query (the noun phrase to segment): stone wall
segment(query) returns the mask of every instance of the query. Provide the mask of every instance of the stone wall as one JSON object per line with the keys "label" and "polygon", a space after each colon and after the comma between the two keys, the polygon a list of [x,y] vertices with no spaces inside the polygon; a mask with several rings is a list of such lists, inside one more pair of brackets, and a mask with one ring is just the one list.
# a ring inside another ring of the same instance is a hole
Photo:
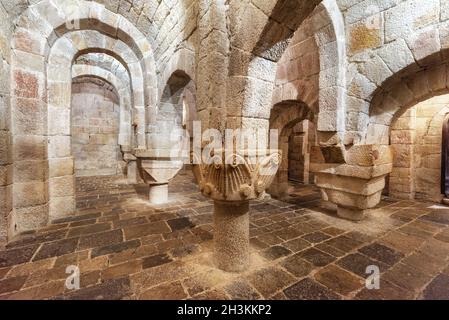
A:
{"label": "stone wall", "polygon": [[8,15],[4,8],[0,5],[0,248],[5,244],[8,232],[8,217],[12,208],[12,200],[11,196],[12,186],[12,161],[11,154],[10,115],[10,53],[11,23]]}
{"label": "stone wall", "polygon": [[275,87],[273,94],[273,105],[281,101],[288,100],[300,100],[308,104],[310,108],[316,107],[318,97],[319,85],[320,59],[317,43],[315,37],[314,23],[318,14],[317,9],[311,18],[307,19],[304,23],[294,35],[289,46],[278,63],[277,68]]}
{"label": "stone wall", "polygon": [[441,95],[422,102],[409,109],[396,120],[393,124],[391,134],[391,142],[394,152],[394,168],[389,181],[389,192],[391,196],[401,198],[426,200],[439,202],[442,198],[440,187],[441,179],[441,159],[442,129],[444,118],[449,112],[449,95]]}
{"label": "stone wall", "polygon": [[[448,55],[439,53],[448,49],[449,39],[449,2],[437,0],[367,1],[344,1],[338,0],[338,4],[344,16],[346,28],[348,53],[347,79],[346,130],[345,136],[347,140],[353,139],[356,144],[388,143],[391,122],[396,113],[403,107],[409,107],[413,101],[417,102],[431,91],[437,91],[437,86],[441,83],[438,76],[433,76],[427,80],[427,75],[422,72],[431,66],[441,64]],[[376,101],[376,97],[381,97],[380,101]],[[393,87],[392,79],[396,82]]]}
{"label": "stone wall", "polygon": [[115,175],[121,173],[121,157],[118,142],[120,107],[120,103],[114,88],[102,80],[90,78],[81,78],[74,81],[72,88],[72,150],[75,161],[75,175],[80,176]]}

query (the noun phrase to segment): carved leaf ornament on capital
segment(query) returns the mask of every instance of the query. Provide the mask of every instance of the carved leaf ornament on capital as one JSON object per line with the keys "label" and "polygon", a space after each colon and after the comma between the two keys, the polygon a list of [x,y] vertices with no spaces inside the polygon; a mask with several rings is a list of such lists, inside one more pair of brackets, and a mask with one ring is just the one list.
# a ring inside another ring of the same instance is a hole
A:
{"label": "carved leaf ornament on capital", "polygon": [[273,151],[269,151],[264,155],[259,155],[248,153],[244,155],[235,153],[227,157],[222,157],[218,155],[213,156],[210,163],[203,163],[200,156],[195,153],[191,154],[193,165],[193,171],[201,190],[204,195],[215,200],[224,201],[246,201],[255,199],[262,195],[265,191],[272,183],[279,168],[282,157],[282,153],[279,149]]}

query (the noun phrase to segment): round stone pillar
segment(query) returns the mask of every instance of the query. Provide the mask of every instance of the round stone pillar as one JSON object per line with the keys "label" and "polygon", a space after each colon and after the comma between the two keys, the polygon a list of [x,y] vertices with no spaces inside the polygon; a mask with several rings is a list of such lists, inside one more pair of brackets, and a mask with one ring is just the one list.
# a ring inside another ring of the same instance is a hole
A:
{"label": "round stone pillar", "polygon": [[233,202],[218,201],[214,201],[215,206],[214,211],[215,235],[214,234],[215,250],[215,261],[219,269],[229,272],[241,272],[247,270],[250,262],[249,227],[249,201]]}
{"label": "round stone pillar", "polygon": [[167,203],[168,199],[168,183],[163,183],[165,184],[150,184],[149,189],[149,200],[151,204],[162,204]]}

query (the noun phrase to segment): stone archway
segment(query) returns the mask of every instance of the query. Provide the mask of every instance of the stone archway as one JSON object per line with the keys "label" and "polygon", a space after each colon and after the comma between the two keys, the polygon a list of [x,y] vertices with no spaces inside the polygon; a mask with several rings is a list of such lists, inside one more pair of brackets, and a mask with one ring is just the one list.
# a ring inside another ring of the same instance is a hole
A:
{"label": "stone archway", "polygon": [[[431,61],[423,65],[411,64],[390,77],[373,94],[369,111],[369,120],[364,139],[369,144],[378,144],[390,148],[392,152],[392,169],[387,173],[388,191],[391,196],[404,199],[423,199],[429,201],[440,202],[442,198],[440,185],[441,183],[440,160],[441,142],[441,128],[446,111],[444,106],[434,108],[426,104],[433,100],[449,93],[447,81],[449,72],[448,62],[445,50],[431,55],[424,61]],[[422,134],[415,137],[416,132],[425,131],[427,127],[438,128],[434,139],[439,139],[437,144],[427,145],[427,138]],[[433,157],[432,164],[423,166],[419,163],[428,163],[431,156]],[[418,115],[413,113],[416,107],[422,109]],[[417,118],[420,123],[413,123]],[[433,151],[428,152],[426,148]]]}
{"label": "stone archway", "polygon": [[119,138],[120,134],[120,117],[121,109],[120,105],[121,99],[116,87],[104,79],[91,75],[83,75],[74,77],[72,85],[71,122],[71,152],[74,159],[74,169],[75,177],[114,176],[118,175],[121,171]]}
{"label": "stone archway", "polygon": [[[142,76],[142,101],[134,101],[134,106],[138,106],[139,132],[139,142],[142,147],[146,147],[146,113],[154,109],[157,98],[157,79],[153,51],[147,39],[132,23],[94,2],[79,0],[76,12],[68,13],[63,1],[51,1],[45,0],[29,7],[19,18],[12,41],[13,54],[11,68],[13,93],[11,107],[13,111],[25,105],[24,100],[29,107],[36,124],[34,128],[24,128],[24,122],[15,121],[12,127],[16,150],[14,161],[17,167],[33,160],[35,171],[25,179],[14,184],[13,202],[14,206],[13,213],[9,222],[16,234],[48,224],[51,220],[69,215],[73,212],[75,206],[73,182],[73,159],[70,153],[69,110],[71,77],[71,65],[76,57],[76,52],[70,51],[70,43],[64,36],[72,33],[71,24],[74,20],[79,22],[80,28],[74,31],[93,30],[104,36],[116,40],[103,42],[104,47],[117,54],[127,48],[132,51],[137,58],[131,69],[140,69]],[[79,45],[78,50],[88,50],[93,47],[90,42],[81,40],[75,43]],[[63,73],[55,64],[58,60],[65,68]],[[68,52],[73,54],[66,64]],[[26,62],[39,60],[39,63],[30,64]],[[26,115],[31,115],[27,110]]]}
{"label": "stone archway", "polygon": [[[72,94],[71,113],[71,122],[72,150],[75,160],[75,174],[84,176],[93,175],[114,175],[123,170],[119,156],[120,152],[131,144],[131,87],[128,79],[123,80],[108,70],[96,66],[75,64],[72,68],[73,85],[77,87],[77,92]],[[86,95],[82,89],[85,83],[86,89],[94,88],[93,92]],[[99,90],[105,94],[98,97]],[[85,164],[83,169],[80,163],[82,160]],[[74,152],[75,144],[79,153]],[[84,101],[84,98],[92,100],[90,102]],[[87,161],[91,158],[98,161]],[[127,161],[125,153],[123,160]],[[86,110],[85,105],[91,106]],[[96,121],[91,125],[90,121]],[[76,100],[77,96],[81,101]],[[102,83],[97,83],[97,79]]]}
{"label": "stone archway", "polygon": [[393,169],[387,180],[386,194],[394,198],[440,202],[444,195],[441,186],[444,181],[442,156],[444,156],[443,129],[446,115],[449,111],[449,94],[441,94],[412,105],[404,111],[397,114],[391,124],[390,135],[390,144],[393,151]]}
{"label": "stone archway", "polygon": [[288,100],[277,104],[273,107],[270,122],[270,130],[277,130],[279,137],[279,147],[282,151],[282,161],[273,183],[268,190],[268,193],[277,198],[282,198],[286,196],[288,191],[289,172],[289,138],[292,133],[294,126],[305,120],[314,121],[314,114],[305,103],[297,100]]}

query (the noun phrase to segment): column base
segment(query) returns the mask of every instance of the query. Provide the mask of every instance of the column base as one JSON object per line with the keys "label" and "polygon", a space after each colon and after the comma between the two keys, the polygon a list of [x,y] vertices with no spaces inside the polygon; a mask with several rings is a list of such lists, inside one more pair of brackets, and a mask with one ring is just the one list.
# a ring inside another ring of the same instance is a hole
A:
{"label": "column base", "polygon": [[249,201],[239,202],[227,202],[215,201],[214,217],[215,227],[215,237],[214,235],[215,251],[214,256],[217,267],[222,270],[228,272],[242,272],[248,269],[250,264],[249,223]]}
{"label": "column base", "polygon": [[164,204],[168,202],[168,183],[164,184],[156,184],[150,185],[149,196],[149,200],[151,204]]}
{"label": "column base", "polygon": [[364,219],[365,215],[365,213],[369,210],[365,210],[353,208],[348,208],[340,206],[338,206],[337,211],[337,215],[342,218],[347,220],[356,221],[360,221]]}

